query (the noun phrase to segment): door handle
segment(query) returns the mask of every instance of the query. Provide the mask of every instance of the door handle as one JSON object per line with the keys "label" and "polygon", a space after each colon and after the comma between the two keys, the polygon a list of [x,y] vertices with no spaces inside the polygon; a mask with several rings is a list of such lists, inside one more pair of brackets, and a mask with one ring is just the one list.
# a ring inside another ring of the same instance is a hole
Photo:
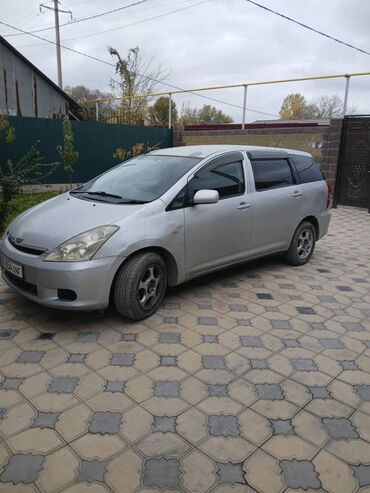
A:
{"label": "door handle", "polygon": [[250,203],[242,202],[237,206],[237,209],[242,210],[247,209],[251,207],[251,204]]}
{"label": "door handle", "polygon": [[302,192],[301,192],[297,190],[293,192],[292,197],[300,197],[302,194]]}

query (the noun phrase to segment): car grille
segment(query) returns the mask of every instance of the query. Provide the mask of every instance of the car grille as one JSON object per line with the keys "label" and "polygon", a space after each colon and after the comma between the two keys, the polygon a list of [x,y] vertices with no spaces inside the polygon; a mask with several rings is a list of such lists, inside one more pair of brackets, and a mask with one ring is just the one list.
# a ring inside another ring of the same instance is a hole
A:
{"label": "car grille", "polygon": [[16,249],[25,253],[27,253],[33,255],[40,255],[46,251],[45,249],[29,247],[26,247],[16,243],[10,235],[8,235],[8,240],[11,245]]}
{"label": "car grille", "polygon": [[37,296],[38,292],[37,290],[37,286],[22,279],[8,272],[4,271],[3,270],[3,274],[6,279],[13,285],[23,291],[33,295]]}

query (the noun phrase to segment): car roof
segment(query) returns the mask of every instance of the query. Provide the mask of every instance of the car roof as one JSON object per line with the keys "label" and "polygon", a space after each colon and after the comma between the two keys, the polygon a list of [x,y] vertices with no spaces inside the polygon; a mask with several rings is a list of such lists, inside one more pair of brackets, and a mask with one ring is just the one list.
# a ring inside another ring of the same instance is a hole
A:
{"label": "car roof", "polygon": [[278,154],[280,150],[282,155],[285,153],[292,154],[297,154],[309,156],[311,155],[309,153],[297,150],[273,147],[254,146],[246,145],[196,145],[192,146],[184,146],[160,149],[151,152],[152,154],[165,155],[189,157],[197,157],[202,159],[212,155],[230,151],[244,151],[252,153],[255,152],[262,151],[266,154],[270,152],[276,154]]}

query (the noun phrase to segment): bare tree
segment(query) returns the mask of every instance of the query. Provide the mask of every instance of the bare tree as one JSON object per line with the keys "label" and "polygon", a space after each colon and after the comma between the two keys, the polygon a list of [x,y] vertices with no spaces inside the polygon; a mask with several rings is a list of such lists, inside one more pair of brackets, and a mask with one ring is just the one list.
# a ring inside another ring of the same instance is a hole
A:
{"label": "bare tree", "polygon": [[130,124],[135,124],[146,119],[147,112],[149,103],[152,99],[149,95],[155,91],[159,83],[168,77],[169,73],[160,66],[154,64],[153,59],[147,61],[141,56],[139,47],[131,48],[127,54],[126,58],[122,58],[117,49],[109,47],[109,53],[116,58],[116,74],[119,76],[118,80],[111,80],[111,85],[112,89],[118,92],[119,96],[123,97],[118,109],[121,123]]}
{"label": "bare tree", "polygon": [[[343,114],[343,100],[337,95],[330,96],[328,95],[323,95],[313,100],[311,103],[315,116],[315,118],[320,119],[340,118]],[[347,106],[347,114],[354,114],[358,109],[354,106]]]}
{"label": "bare tree", "polygon": [[[87,120],[96,120],[96,107],[94,102],[90,102],[91,100],[100,99],[106,99],[113,98],[114,94],[110,92],[105,92],[98,89],[90,89],[83,85],[79,85],[75,86],[65,86],[64,88],[65,92],[78,102],[83,107],[82,116]],[[103,101],[99,103],[99,119],[105,120],[114,113],[114,102],[107,100],[109,101]]]}

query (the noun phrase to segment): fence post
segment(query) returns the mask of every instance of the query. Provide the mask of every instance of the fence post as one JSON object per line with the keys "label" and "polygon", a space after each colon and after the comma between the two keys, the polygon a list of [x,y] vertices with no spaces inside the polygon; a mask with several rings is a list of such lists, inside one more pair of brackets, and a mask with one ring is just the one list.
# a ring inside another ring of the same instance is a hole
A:
{"label": "fence post", "polygon": [[350,81],[350,77],[349,75],[345,75],[346,79],[345,91],[343,107],[343,117],[345,117],[347,112],[347,108],[349,89]]}
{"label": "fence post", "polygon": [[246,85],[244,85],[243,103],[243,109],[242,126],[243,131],[245,128],[246,113],[247,95],[247,90],[248,86]]}
{"label": "fence post", "polygon": [[99,101],[96,101],[96,106],[95,104],[96,110],[96,121],[99,121]]}
{"label": "fence post", "polygon": [[171,129],[172,125],[172,96],[170,92],[169,94],[169,105],[168,122],[168,128]]}

